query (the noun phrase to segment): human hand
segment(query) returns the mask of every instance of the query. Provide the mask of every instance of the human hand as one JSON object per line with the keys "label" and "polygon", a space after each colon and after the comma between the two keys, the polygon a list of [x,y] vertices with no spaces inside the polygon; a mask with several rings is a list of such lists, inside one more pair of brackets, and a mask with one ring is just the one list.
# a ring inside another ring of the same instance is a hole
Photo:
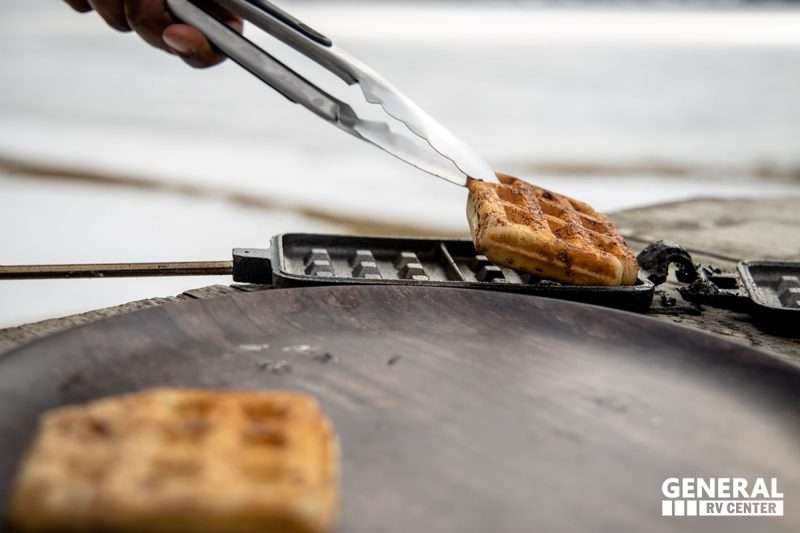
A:
{"label": "human hand", "polygon": [[[135,32],[150,45],[181,57],[188,64],[197,68],[203,68],[215,65],[224,60],[224,56],[217,51],[199,30],[189,25],[178,22],[169,12],[163,0],[64,0],[74,9],[82,13],[96,11],[110,27],[122,32]],[[243,26],[242,20],[213,3],[208,2],[202,7],[235,30],[241,33]]]}

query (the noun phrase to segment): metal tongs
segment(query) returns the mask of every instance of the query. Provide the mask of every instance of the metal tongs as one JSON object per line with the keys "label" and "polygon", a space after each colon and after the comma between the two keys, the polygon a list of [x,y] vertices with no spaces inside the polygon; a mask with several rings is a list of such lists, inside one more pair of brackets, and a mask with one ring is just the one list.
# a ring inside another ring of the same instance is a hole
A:
{"label": "metal tongs", "polygon": [[190,0],[167,0],[168,7],[178,18],[200,30],[223,53],[291,101],[300,105],[346,132],[377,147],[425,172],[462,186],[471,178],[493,182],[497,180],[491,167],[466,144],[456,137],[369,67],[334,46],[330,39],[266,0],[214,0],[215,3],[258,27],[325,68],[350,86],[358,84],[367,102],[381,106],[386,114],[403,124],[413,135],[393,131],[389,122],[361,119],[351,105],[326,92],[240,34],[218,20]]}

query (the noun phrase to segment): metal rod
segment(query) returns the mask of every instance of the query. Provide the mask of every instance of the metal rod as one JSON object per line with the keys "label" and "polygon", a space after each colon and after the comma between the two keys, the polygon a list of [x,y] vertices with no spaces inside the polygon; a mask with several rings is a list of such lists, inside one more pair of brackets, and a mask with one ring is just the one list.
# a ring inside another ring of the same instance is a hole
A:
{"label": "metal rod", "polygon": [[89,264],[28,265],[0,265],[0,280],[49,279],[80,278],[112,278],[135,277],[186,276],[198,276],[231,275],[233,268],[232,261],[191,261],[189,262],[129,263]]}

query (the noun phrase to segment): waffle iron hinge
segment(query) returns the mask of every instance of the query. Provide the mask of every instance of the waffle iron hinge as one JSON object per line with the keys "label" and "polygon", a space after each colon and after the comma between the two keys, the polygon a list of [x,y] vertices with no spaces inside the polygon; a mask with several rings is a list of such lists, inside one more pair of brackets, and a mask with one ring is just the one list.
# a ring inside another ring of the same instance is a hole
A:
{"label": "waffle iron hinge", "polygon": [[695,264],[687,250],[672,242],[658,241],[648,246],[637,257],[644,275],[656,286],[666,282],[670,266],[674,265],[677,280],[685,284],[677,289],[683,300],[699,305],[705,305],[749,314],[761,328],[782,336],[800,337],[800,262],[760,260],[738,262],[736,272],[725,272],[715,266]]}
{"label": "waffle iron hinge", "polygon": [[272,266],[272,253],[271,249],[257,248],[235,248],[232,253],[233,255],[233,266],[232,273],[234,282],[264,285],[271,285],[273,273]]}

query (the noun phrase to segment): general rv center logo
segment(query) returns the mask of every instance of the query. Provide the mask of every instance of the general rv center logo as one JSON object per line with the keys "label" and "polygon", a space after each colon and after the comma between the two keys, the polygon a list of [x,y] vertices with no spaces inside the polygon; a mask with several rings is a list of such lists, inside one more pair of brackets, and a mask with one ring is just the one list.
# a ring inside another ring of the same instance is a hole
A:
{"label": "general rv center logo", "polygon": [[671,477],[662,482],[662,516],[679,517],[724,517],[784,516],[784,494],[779,491],[777,478],[758,478],[752,479],[736,477],[688,478]]}

